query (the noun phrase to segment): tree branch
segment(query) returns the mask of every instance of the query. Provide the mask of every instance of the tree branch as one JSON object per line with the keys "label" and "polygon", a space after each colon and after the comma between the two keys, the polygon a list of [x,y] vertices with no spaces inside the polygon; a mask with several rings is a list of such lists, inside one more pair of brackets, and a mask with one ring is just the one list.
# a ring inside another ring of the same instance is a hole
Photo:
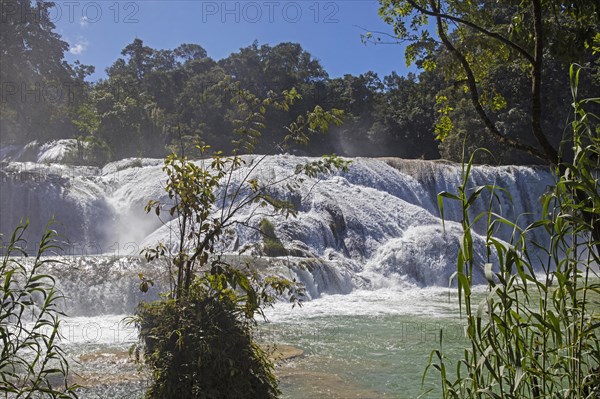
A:
{"label": "tree branch", "polygon": [[476,24],[458,17],[442,13],[434,3],[430,3],[432,7],[431,11],[418,5],[414,0],[406,0],[409,4],[420,12],[432,17],[447,19],[467,26],[488,36],[496,39],[517,51],[525,57],[532,65],[535,61],[534,56],[530,54],[527,50],[501,35],[497,33],[488,30]]}
{"label": "tree branch", "polygon": [[[489,118],[482,106],[478,92],[475,76],[465,56],[455,47],[451,43],[446,34],[441,14],[436,12],[436,21],[438,33],[442,42],[451,53],[458,59],[466,73],[467,77],[467,83],[471,96],[471,101],[476,111],[484,123],[486,127],[501,143],[526,152],[531,155],[542,159],[546,159],[546,154],[535,147],[525,144],[519,141],[504,135],[500,132]],[[434,0],[429,0],[433,10],[437,10]]]}

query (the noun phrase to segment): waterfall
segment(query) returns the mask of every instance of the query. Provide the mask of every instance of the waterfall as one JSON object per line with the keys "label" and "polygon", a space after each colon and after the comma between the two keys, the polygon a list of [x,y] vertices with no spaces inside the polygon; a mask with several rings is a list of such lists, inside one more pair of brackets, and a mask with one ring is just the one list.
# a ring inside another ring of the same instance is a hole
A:
{"label": "waterfall", "polygon": [[[374,288],[404,284],[423,286],[446,286],[455,268],[461,233],[461,209],[455,204],[447,203],[445,207],[446,224],[443,228],[436,195],[442,191],[455,192],[462,179],[462,165],[443,161],[355,158],[348,172],[303,179],[293,193],[282,184],[270,188],[272,195],[292,201],[298,212],[296,217],[269,216],[275,227],[276,234],[293,256],[272,261],[277,270],[287,269],[289,274],[304,282],[311,298],[324,293],[347,293],[355,288]],[[174,239],[171,227],[173,220],[159,221],[154,214],[145,214],[142,207],[151,199],[169,202],[164,186],[166,177],[162,169],[162,159],[128,159],[110,163],[102,168],[49,163],[4,161],[0,165],[0,232],[5,242],[20,219],[30,218],[28,239],[32,249],[47,221],[53,217],[58,221],[52,226],[60,235],[62,252],[73,272],[57,272],[62,283],[69,293],[88,286],[96,287],[88,295],[108,298],[117,290],[133,290],[137,283],[137,273],[147,267],[138,258],[141,248],[161,242],[167,244]],[[548,168],[521,166],[474,166],[470,178],[470,187],[494,183],[507,191],[499,194],[502,203],[496,208],[523,227],[539,217],[539,199],[555,180]],[[312,159],[285,155],[267,156],[253,172],[257,157],[247,156],[245,165],[234,173],[232,184],[239,184],[247,173],[265,183],[294,173],[296,165]],[[224,253],[253,257],[252,246],[262,239],[257,230],[238,226],[218,249]],[[478,265],[485,263],[484,238],[485,232],[482,225],[476,225],[474,238]],[[247,207],[236,218],[257,227],[262,217],[254,214],[255,208]],[[132,295],[105,306],[131,308],[140,298]],[[483,200],[474,205],[473,215],[484,210],[487,203]],[[507,227],[497,233],[501,239],[508,240],[512,232]],[[83,307],[94,307],[91,300]],[[544,238],[532,236],[542,243]]]}

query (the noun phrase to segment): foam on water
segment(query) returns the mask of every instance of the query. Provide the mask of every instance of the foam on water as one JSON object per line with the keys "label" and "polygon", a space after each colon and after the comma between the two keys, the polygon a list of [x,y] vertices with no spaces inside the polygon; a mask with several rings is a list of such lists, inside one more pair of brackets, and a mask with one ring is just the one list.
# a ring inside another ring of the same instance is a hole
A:
{"label": "foam on water", "polygon": [[[294,256],[273,258],[257,257],[253,250],[242,250],[248,245],[263,242],[256,229],[264,215],[251,207],[242,209],[235,218],[255,228],[236,227],[218,247],[234,265],[252,264],[259,269],[303,282],[309,300],[292,310],[290,303],[279,302],[265,312],[271,324],[261,324],[259,330],[269,342],[283,342],[303,348],[307,356],[290,365],[282,386],[288,398],[324,397],[319,393],[306,395],[316,380],[327,381],[322,388],[330,390],[335,380],[342,397],[380,397],[384,394],[417,397],[422,373],[431,349],[437,347],[442,323],[445,337],[456,337],[455,348],[462,351],[463,326],[457,316],[456,290],[447,288],[454,270],[462,232],[459,222],[463,213],[455,204],[445,203],[445,228],[438,209],[437,194],[442,191],[455,192],[463,177],[460,164],[415,160],[355,158],[348,172],[301,181],[294,193],[282,184],[269,185],[269,195],[292,202],[299,213],[296,219],[270,216],[278,236]],[[126,159],[108,164],[102,168],[51,163],[68,157],[73,146],[67,142],[0,149],[0,197],[0,239],[5,240],[20,219],[30,217],[29,242],[36,243],[45,224],[53,215],[60,222],[52,226],[61,234],[63,262],[48,265],[49,273],[56,277],[58,287],[67,295],[63,308],[70,317],[63,318],[60,329],[69,355],[82,362],[77,366],[90,388],[81,392],[81,397],[142,397],[144,380],[136,374],[135,365],[127,363],[127,349],[137,338],[137,330],[123,321],[141,301],[152,301],[169,288],[166,264],[145,262],[139,255],[140,249],[158,242],[176,243],[173,221],[164,213],[162,222],[142,211],[150,198],[168,203],[161,159]],[[526,213],[539,208],[537,201],[554,179],[548,169],[510,166],[500,167],[474,166],[469,182],[471,188],[493,182],[507,190],[496,210],[524,226],[541,216]],[[284,176],[294,175],[296,165],[313,159],[283,155],[267,157],[255,170],[257,157],[245,156],[247,163],[234,173],[231,185],[237,187],[249,176],[267,185]],[[477,224],[473,238],[478,266],[486,262],[483,225]],[[139,289],[140,272],[157,284],[144,295]],[[486,198],[472,207],[473,216],[485,209]],[[506,228],[496,232],[501,239],[508,240],[512,231]],[[484,282],[478,268],[475,281]],[[543,237],[534,234],[531,239],[543,242]],[[218,218],[220,210],[214,209],[213,216]],[[300,370],[295,378],[290,370]]]}
{"label": "foam on water", "polygon": [[400,315],[442,317],[455,317],[458,308],[455,290],[438,287],[420,288],[406,282],[397,282],[398,286],[394,288],[382,288],[373,290],[357,289],[346,295],[324,295],[319,298],[303,303],[302,307],[291,309],[291,304],[279,302],[265,312],[268,320],[277,323],[299,323],[303,320],[314,318],[323,318],[337,316],[345,316],[352,317],[356,316],[373,317],[387,315]]}
{"label": "foam on water", "polygon": [[[238,187],[250,176],[265,184],[270,195],[293,202],[298,212],[297,218],[270,216],[280,240],[300,258],[291,260],[290,273],[305,283],[311,299],[323,294],[346,294],[355,289],[377,290],[390,289],[397,294],[413,287],[447,286],[454,269],[462,231],[458,222],[462,216],[460,208],[448,202],[445,206],[446,224],[443,228],[437,203],[437,194],[442,191],[455,192],[462,179],[461,165],[443,162],[391,159],[354,159],[348,172],[303,179],[294,191],[276,181],[284,176],[294,176],[296,165],[315,159],[280,155],[265,157],[256,168],[259,157],[245,156],[247,163],[233,174],[230,187]],[[171,221],[165,212],[161,223],[153,214],[145,215],[143,208],[150,198],[169,203],[164,187],[166,179],[160,159],[129,159],[111,163],[102,168],[39,163],[4,162],[0,171],[0,230],[6,236],[21,218],[31,218],[30,242],[35,242],[47,220],[54,216],[60,223],[54,226],[61,235],[66,255],[102,254],[109,256],[138,255],[142,248],[161,242],[174,245],[177,240]],[[547,169],[528,167],[497,167],[479,166],[473,168],[469,183],[471,187],[494,183],[507,190],[508,195],[500,194],[501,204],[497,207],[509,218],[519,218],[520,224],[525,225],[540,216],[526,213],[538,208],[538,200],[554,179]],[[254,228],[236,227],[218,248],[225,253],[243,252],[245,256],[253,255],[252,244],[261,243],[262,239],[256,229],[264,215],[251,205],[240,210],[235,218]],[[482,225],[475,225],[474,241],[479,265],[486,263]],[[471,209],[474,215],[483,210],[487,203],[483,200]],[[45,154],[59,153],[64,146],[46,147]],[[506,228],[497,232],[500,238],[509,239],[511,231]],[[222,210],[214,208],[213,217],[219,217]],[[110,271],[104,271],[104,278],[110,279]],[[476,278],[483,282],[479,269]],[[218,196],[226,194],[221,186]],[[532,236],[540,242],[544,238]]]}

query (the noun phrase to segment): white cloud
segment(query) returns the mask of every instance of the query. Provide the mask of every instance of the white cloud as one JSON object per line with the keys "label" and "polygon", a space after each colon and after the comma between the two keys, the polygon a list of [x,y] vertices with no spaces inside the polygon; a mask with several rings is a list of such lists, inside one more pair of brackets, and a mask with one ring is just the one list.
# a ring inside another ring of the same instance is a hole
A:
{"label": "white cloud", "polygon": [[80,40],[80,41],[70,48],[69,51],[71,54],[78,55],[84,52],[87,48],[89,43],[85,40]]}
{"label": "white cloud", "polygon": [[86,28],[89,24],[89,18],[88,20],[87,16],[82,16],[79,22],[79,24],[82,28]]}

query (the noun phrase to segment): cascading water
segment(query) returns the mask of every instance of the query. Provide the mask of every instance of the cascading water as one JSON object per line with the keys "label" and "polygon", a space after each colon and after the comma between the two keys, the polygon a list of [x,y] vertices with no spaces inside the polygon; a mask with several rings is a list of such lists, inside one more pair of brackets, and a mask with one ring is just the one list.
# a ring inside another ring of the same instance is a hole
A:
{"label": "cascading water", "polygon": [[[325,292],[347,293],[354,287],[366,288],[394,284],[401,280],[421,286],[446,286],[453,271],[461,233],[460,224],[461,211],[456,204],[447,203],[445,209],[446,225],[443,229],[436,195],[442,191],[454,192],[462,180],[461,166],[445,162],[389,159],[357,159],[353,160],[348,172],[312,179],[306,178],[293,194],[283,185],[270,186],[272,195],[293,201],[298,211],[297,217],[271,216],[279,238],[297,257],[292,258],[296,275],[306,280],[311,273],[312,296]],[[141,249],[162,242],[166,244],[174,241],[170,220],[158,221],[154,214],[144,214],[143,207],[150,198],[168,202],[164,186],[166,180],[160,159],[129,159],[108,164],[103,168],[15,162],[3,163],[0,173],[0,232],[6,238],[21,219],[30,218],[29,243],[35,242],[47,221],[53,217],[58,221],[53,227],[60,233],[63,254],[74,256],[104,255],[109,257],[138,256]],[[508,191],[513,201],[501,193],[501,210],[509,219],[518,220],[523,227],[541,215],[527,213],[537,208],[539,198],[553,181],[551,173],[543,168],[507,166],[503,167],[477,166],[470,177],[472,186],[494,183]],[[293,175],[296,165],[309,160],[281,154],[265,158],[251,176],[263,182],[273,181],[275,177]],[[224,252],[234,253],[262,239],[256,230],[238,227],[221,248]],[[251,216],[256,209],[250,206],[238,213],[237,218],[257,227],[261,217]],[[247,156],[247,163],[234,174],[234,182],[245,176],[257,159]],[[483,239],[475,235],[480,263],[484,264]],[[485,209],[485,201],[480,201],[473,209],[474,215]],[[511,231],[507,229],[498,233],[501,239],[509,239]],[[482,226],[476,226],[476,232],[485,233]],[[311,267],[305,267],[309,260],[315,264]]]}
{"label": "cascading water", "polygon": [[[262,218],[253,207],[243,208],[235,218],[256,228],[235,227],[218,248],[234,263],[249,263],[302,281],[310,298],[324,296],[327,301],[313,300],[297,313],[278,305],[268,314],[283,327],[315,325],[323,341],[323,331],[343,334],[343,326],[356,324],[378,337],[383,330],[375,331],[366,317],[383,317],[382,328],[392,329],[389,336],[397,336],[406,327],[386,318],[391,314],[444,315],[448,306],[430,298],[439,298],[440,287],[446,287],[454,270],[462,231],[460,226],[461,210],[456,204],[445,203],[445,228],[438,209],[437,194],[442,191],[456,192],[462,178],[461,165],[439,161],[353,158],[349,172],[303,179],[292,193],[284,184],[269,186],[270,195],[291,201],[298,212],[296,217],[269,216],[278,237],[293,256],[275,258],[257,257],[252,245],[263,241],[256,229]],[[169,289],[165,263],[147,264],[139,254],[142,248],[162,242],[168,246],[175,241],[171,220],[158,221],[154,214],[145,214],[143,208],[149,199],[168,202],[161,159],[129,159],[110,163],[102,168],[51,163],[5,161],[0,164],[0,232],[4,242],[21,219],[30,218],[28,243],[34,245],[47,221],[53,217],[62,242],[61,263],[50,268],[66,296],[65,310],[72,318],[64,322],[65,330],[85,367],[86,383],[104,387],[95,389],[96,396],[129,397],[110,393],[120,383],[141,388],[133,367],[118,370],[109,384],[89,383],[107,372],[106,362],[123,362],[119,354],[135,339],[134,329],[122,325],[116,315],[131,314],[138,302],[156,299],[159,291]],[[538,167],[510,166],[500,167],[478,166],[471,171],[470,183],[472,187],[493,183],[507,190],[508,195],[500,193],[501,203],[496,209],[523,227],[542,215],[529,212],[539,209],[539,199],[554,181],[550,170]],[[267,156],[253,172],[259,157],[245,156],[246,164],[233,174],[233,185],[239,184],[248,173],[260,182],[267,183],[294,174],[296,165],[311,160],[287,155]],[[335,349],[344,342],[352,342],[341,335],[323,347],[319,342],[307,342],[305,330],[301,338],[293,337],[288,341],[314,351]],[[484,226],[476,225],[474,238],[479,265],[485,264]],[[138,290],[140,272],[158,283],[145,295]],[[60,151],[43,147],[43,153],[48,161]],[[474,205],[473,215],[483,211],[486,205],[485,199]],[[116,353],[96,352],[109,341]],[[507,228],[496,233],[501,239],[508,240],[512,232]],[[387,354],[394,354],[394,346],[385,341]],[[543,243],[544,238],[533,235],[529,238]],[[15,148],[0,155],[20,153]],[[280,339],[284,334],[279,331],[273,339]]]}

